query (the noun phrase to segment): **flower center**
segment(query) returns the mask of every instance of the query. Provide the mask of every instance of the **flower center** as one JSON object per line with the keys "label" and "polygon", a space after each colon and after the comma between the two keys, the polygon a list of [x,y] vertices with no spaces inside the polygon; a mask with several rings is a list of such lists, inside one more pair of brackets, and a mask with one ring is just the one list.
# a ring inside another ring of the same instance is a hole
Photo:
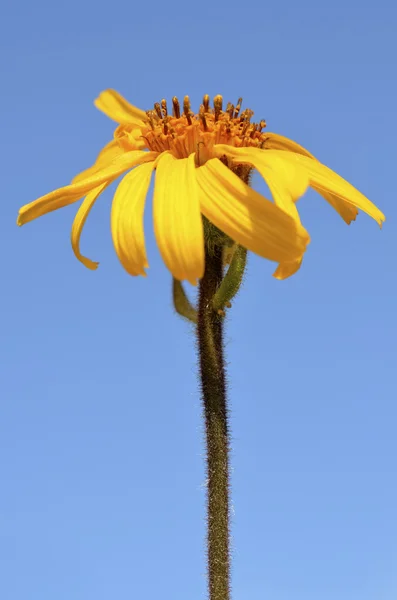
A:
{"label": "flower center", "polygon": [[168,113],[168,109],[166,99],[154,104],[154,109],[146,112],[147,118],[144,126],[138,129],[134,126],[122,125],[116,132],[116,138],[122,146],[129,149],[140,140],[149,150],[159,152],[169,151],[177,158],[186,158],[195,152],[197,166],[201,166],[213,156],[212,149],[215,144],[225,144],[238,147],[262,147],[265,141],[265,136],[262,130],[267,125],[263,119],[258,123],[250,122],[254,112],[249,109],[241,110],[242,99],[240,97],[236,105],[229,103],[223,111],[223,98],[219,95],[215,96],[212,109],[209,96],[205,95],[198,113],[194,114],[191,110],[189,97],[185,95],[182,111],[179,101],[175,96],[172,100],[172,115]]}

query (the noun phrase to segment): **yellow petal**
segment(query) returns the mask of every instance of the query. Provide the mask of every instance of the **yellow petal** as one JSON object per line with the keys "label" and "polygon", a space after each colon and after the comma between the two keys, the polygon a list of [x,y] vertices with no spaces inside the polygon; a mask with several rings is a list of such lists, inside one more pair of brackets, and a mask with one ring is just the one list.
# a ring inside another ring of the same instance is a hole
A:
{"label": "yellow petal", "polygon": [[270,150],[264,151],[257,148],[248,148],[244,147],[240,148],[224,145],[215,145],[214,150],[217,156],[221,156],[225,154],[237,163],[249,164],[258,170],[267,183],[276,204],[299,222],[300,218],[295,203],[306,191],[309,184],[309,179],[306,170],[288,161],[283,160],[283,156]]}
{"label": "yellow petal", "polygon": [[293,218],[270,201],[250,188],[231,171],[216,158],[210,160],[202,167],[196,169],[196,177],[200,190],[201,210],[206,217],[235,241],[250,250],[268,259],[279,262],[294,260],[302,256],[310,239],[306,230]]}
{"label": "yellow petal", "polygon": [[91,260],[83,256],[80,251],[80,240],[83,227],[90,212],[94,204],[98,197],[104,190],[107,186],[107,183],[104,183],[89,192],[80,206],[73,222],[71,234],[71,242],[73,251],[78,260],[84,264],[89,269],[93,270],[97,269],[99,263]]}
{"label": "yellow petal", "polygon": [[368,199],[352,185],[336,173],[318,161],[295,153],[278,151],[273,151],[284,155],[286,160],[291,161],[291,163],[298,164],[307,171],[310,181],[311,187],[320,193],[328,192],[339,198],[349,204],[363,211],[373,218],[381,227],[385,218],[384,214]]}
{"label": "yellow petal", "polygon": [[[285,150],[303,155],[313,159],[317,160],[312,154],[303,147],[286,137],[273,133],[267,133],[266,136],[265,148],[280,150]],[[357,208],[346,202],[337,196],[326,192],[319,192],[323,197],[340,215],[347,224],[349,224],[356,219],[358,212]]]}
{"label": "yellow petal", "polygon": [[126,99],[113,89],[108,89],[100,93],[101,94],[94,100],[94,103],[97,108],[103,112],[110,118],[119,123],[135,123],[143,126],[143,122],[147,119],[146,113],[130,104]]}
{"label": "yellow petal", "polygon": [[117,158],[109,165],[105,166],[93,175],[83,180],[58,189],[20,208],[17,224],[22,225],[50,212],[71,204],[80,199],[93,189],[106,182],[110,183],[125,171],[139,164],[152,161],[156,158],[158,153],[153,152],[134,151],[125,153]]}
{"label": "yellow petal", "polygon": [[204,273],[204,246],[203,227],[199,201],[198,188],[195,176],[196,171],[193,153],[187,159],[175,159],[170,153],[164,153],[160,158],[157,166],[154,192],[153,207],[154,226],[156,238],[163,260],[174,277],[179,280],[188,280],[191,284],[196,285],[197,279],[202,277]]}
{"label": "yellow petal", "polygon": [[145,202],[155,162],[138,166],[125,176],[120,183],[117,189],[113,200],[111,214],[111,229],[114,246],[119,260],[127,272],[132,275],[146,275],[144,268],[149,267],[146,255],[143,223]]}
{"label": "yellow petal", "polygon": [[93,175],[105,165],[110,163],[116,158],[126,151],[122,148],[121,148],[117,141],[113,139],[100,151],[93,166],[81,172],[73,178],[72,183],[76,183]]}

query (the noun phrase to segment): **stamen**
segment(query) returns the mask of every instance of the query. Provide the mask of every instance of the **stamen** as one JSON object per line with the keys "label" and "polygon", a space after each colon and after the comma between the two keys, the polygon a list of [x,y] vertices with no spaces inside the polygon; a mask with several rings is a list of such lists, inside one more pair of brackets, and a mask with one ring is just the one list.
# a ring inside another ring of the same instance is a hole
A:
{"label": "stamen", "polygon": [[197,162],[197,166],[201,166],[200,155],[200,145],[203,145],[205,148],[205,145],[203,141],[201,141],[197,143],[196,158]]}
{"label": "stamen", "polygon": [[180,118],[180,105],[177,97],[175,95],[172,99],[173,107],[173,116],[177,118]]}
{"label": "stamen", "polygon": [[243,123],[244,121],[248,121],[249,124],[251,118],[254,113],[254,111],[249,109],[250,108],[247,108],[241,113],[240,118],[240,123]]}
{"label": "stamen", "polygon": [[148,148],[151,148],[150,142],[146,136],[140,136],[141,138],[145,140]]}
{"label": "stamen", "polygon": [[146,115],[147,115],[150,126],[152,129],[153,131],[155,128],[153,121],[152,115],[152,111],[146,111]]}
{"label": "stamen", "polygon": [[266,122],[265,120],[261,120],[258,125],[258,131],[260,132],[262,129],[266,127]]}
{"label": "stamen", "polygon": [[245,109],[241,114],[240,118],[240,122],[246,121],[249,122],[254,113],[255,112],[249,109]]}
{"label": "stamen", "polygon": [[184,99],[184,113],[187,119],[189,125],[193,124],[192,123],[192,120],[190,114],[190,101],[189,96],[185,96]]}
{"label": "stamen", "polygon": [[234,110],[234,105],[230,103],[228,103],[226,111],[227,114],[229,114],[230,118],[233,118]]}
{"label": "stamen", "polygon": [[161,102],[161,106],[163,113],[164,117],[167,117],[168,113],[166,100],[164,99],[162,99]]}
{"label": "stamen", "polygon": [[217,121],[222,110],[223,104],[223,99],[221,95],[217,95],[214,99],[214,103],[215,117],[215,121]]}
{"label": "stamen", "polygon": [[241,109],[241,105],[243,100],[242,98],[239,98],[236,105],[234,114],[234,118],[237,118],[240,110]]}
{"label": "stamen", "polygon": [[250,109],[246,109],[246,119],[247,119],[249,123],[251,119],[254,114],[254,113],[255,112]]}
{"label": "stamen", "polygon": [[163,118],[163,116],[161,110],[160,105],[157,101],[154,105],[154,108],[158,117],[161,119]]}
{"label": "stamen", "polygon": [[160,119],[156,111],[152,109],[149,111],[152,119],[155,124],[157,124],[162,118],[161,116]]}
{"label": "stamen", "polygon": [[202,123],[204,130],[204,131],[208,131],[208,127],[207,122],[205,116],[205,108],[203,104],[200,106],[199,115],[200,119]]}
{"label": "stamen", "polygon": [[250,122],[248,121],[246,121],[241,131],[240,135],[244,136],[247,132],[250,126]]}
{"label": "stamen", "polygon": [[205,96],[204,94],[203,101],[204,111],[207,112],[209,112],[209,108],[210,98],[208,94],[206,94]]}

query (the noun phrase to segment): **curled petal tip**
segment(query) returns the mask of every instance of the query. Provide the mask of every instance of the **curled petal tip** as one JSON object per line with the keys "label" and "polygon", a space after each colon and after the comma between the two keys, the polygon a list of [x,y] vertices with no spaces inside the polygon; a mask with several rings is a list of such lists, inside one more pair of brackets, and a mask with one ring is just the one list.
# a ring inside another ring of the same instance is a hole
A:
{"label": "curled petal tip", "polygon": [[351,224],[351,223],[356,221],[358,215],[356,213],[356,215],[348,220],[345,220],[346,223],[349,227]]}
{"label": "curled petal tip", "polygon": [[96,262],[87,260],[87,262],[84,262],[84,265],[89,269],[94,271],[95,269],[96,271],[99,265],[99,262]]}
{"label": "curled petal tip", "polygon": [[18,215],[16,223],[20,227],[25,224],[25,221],[23,217],[23,213],[22,215],[21,212]]}
{"label": "curled petal tip", "polygon": [[80,262],[88,269],[93,271],[97,269],[100,263],[95,261],[93,261],[87,258],[82,256],[79,254],[77,257]]}
{"label": "curled petal tip", "polygon": [[287,261],[279,264],[276,270],[272,276],[278,280],[283,280],[288,278],[295,274],[300,268],[303,260],[303,255],[301,257],[292,261]]}

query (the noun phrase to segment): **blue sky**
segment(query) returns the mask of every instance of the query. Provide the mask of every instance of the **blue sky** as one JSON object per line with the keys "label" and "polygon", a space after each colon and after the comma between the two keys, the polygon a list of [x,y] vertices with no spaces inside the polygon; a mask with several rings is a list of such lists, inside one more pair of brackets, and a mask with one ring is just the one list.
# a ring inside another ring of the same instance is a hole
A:
{"label": "blue sky", "polygon": [[[65,3],[21,1],[1,8],[1,157],[3,168],[3,200],[0,205],[1,252],[0,345],[1,414],[0,423],[0,596],[5,600],[205,599],[203,434],[193,331],[173,314],[170,297],[170,278],[157,252],[148,211],[146,225],[150,269],[148,278],[133,279],[123,271],[113,251],[109,228],[110,190],[98,202],[83,232],[82,250],[101,264],[97,272],[87,271],[73,256],[68,237],[76,206],[71,206],[18,229],[15,224],[18,207],[68,182],[74,174],[91,163],[100,148],[111,138],[114,124],[93,107],[92,100],[103,89],[113,86],[139,107],[150,108],[155,100],[188,94],[197,107],[204,92],[234,101],[241,95],[258,119],[266,118],[269,129],[296,140],[362,190],[387,214],[383,231],[364,213],[348,228],[321,197],[309,191],[298,206],[312,240],[299,274],[283,283],[271,278],[274,265],[251,255],[244,288],[227,319],[228,373],[233,435],[233,600],[389,600],[397,596],[396,337],[396,135],[395,28],[397,12],[390,0],[365,5],[352,0],[325,3],[303,2],[182,4],[75,1]],[[266,189],[257,177],[255,184],[262,193]]]}

